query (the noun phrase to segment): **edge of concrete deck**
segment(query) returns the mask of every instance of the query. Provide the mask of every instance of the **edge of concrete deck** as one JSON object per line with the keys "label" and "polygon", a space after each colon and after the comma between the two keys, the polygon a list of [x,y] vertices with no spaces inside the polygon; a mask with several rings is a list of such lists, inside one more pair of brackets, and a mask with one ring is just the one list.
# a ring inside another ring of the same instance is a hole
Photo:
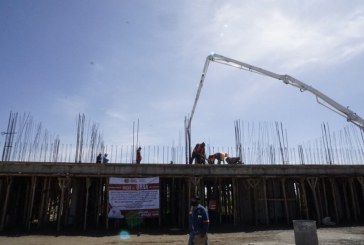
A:
{"label": "edge of concrete deck", "polygon": [[364,165],[259,165],[197,165],[175,164],[118,164],[72,163],[27,162],[0,162],[0,175],[23,175],[37,175],[42,176],[46,175],[59,176],[93,176],[97,177],[104,176],[121,176],[125,177],[156,176],[170,176],[181,177],[185,176],[224,177],[229,177],[280,176],[364,176]]}

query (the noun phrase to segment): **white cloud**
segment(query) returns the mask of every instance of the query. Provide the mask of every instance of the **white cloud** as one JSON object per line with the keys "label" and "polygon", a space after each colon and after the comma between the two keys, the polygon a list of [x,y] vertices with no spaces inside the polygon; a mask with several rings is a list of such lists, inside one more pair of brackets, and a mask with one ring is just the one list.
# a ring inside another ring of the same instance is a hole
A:
{"label": "white cloud", "polygon": [[[202,50],[210,49],[220,54],[254,63],[267,64],[276,64],[286,70],[290,70],[310,64],[325,66],[341,62],[345,59],[363,52],[364,26],[364,4],[357,4],[354,8],[336,9],[328,8],[333,5],[332,1],[321,2],[320,6],[314,2],[291,1],[287,4],[287,1],[231,1],[222,3],[217,9],[213,7],[207,11],[198,8],[192,16],[192,23],[202,22],[203,29],[198,29],[196,36],[191,39],[186,50],[200,47],[198,53]],[[318,12],[317,7],[325,10]],[[198,7],[203,8],[203,6],[193,5]]]}

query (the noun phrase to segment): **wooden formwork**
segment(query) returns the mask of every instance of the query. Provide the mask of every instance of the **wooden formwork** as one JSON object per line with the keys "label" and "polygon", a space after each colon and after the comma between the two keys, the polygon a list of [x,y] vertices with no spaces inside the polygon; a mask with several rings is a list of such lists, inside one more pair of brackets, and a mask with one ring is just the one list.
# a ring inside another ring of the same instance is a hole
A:
{"label": "wooden formwork", "polygon": [[[310,176],[266,176],[262,175],[236,176],[191,176],[178,175],[160,177],[160,216],[152,220],[144,220],[144,226],[155,226],[187,228],[188,224],[187,214],[190,208],[190,197],[195,194],[200,195],[202,204],[208,208],[212,225],[228,224],[235,225],[265,226],[278,225],[292,225],[292,220],[303,219],[316,220],[319,226],[324,217],[331,217],[332,221],[339,224],[357,223],[364,222],[364,181],[362,175],[342,176]],[[119,221],[108,218],[108,176],[82,175],[59,175],[16,174],[12,175],[0,175],[0,231],[18,228],[27,230],[48,228],[58,231],[68,228],[74,228],[84,230],[91,228],[109,229],[120,225]]]}

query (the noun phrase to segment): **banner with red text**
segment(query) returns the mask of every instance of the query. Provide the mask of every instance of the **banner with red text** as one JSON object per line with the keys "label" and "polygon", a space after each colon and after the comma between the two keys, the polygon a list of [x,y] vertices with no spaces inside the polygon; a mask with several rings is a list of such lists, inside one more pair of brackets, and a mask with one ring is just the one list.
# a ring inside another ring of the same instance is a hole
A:
{"label": "banner with red text", "polygon": [[109,177],[109,218],[123,218],[129,214],[132,210],[134,214],[137,213],[141,217],[158,217],[159,213],[159,177],[141,178],[125,178]]}

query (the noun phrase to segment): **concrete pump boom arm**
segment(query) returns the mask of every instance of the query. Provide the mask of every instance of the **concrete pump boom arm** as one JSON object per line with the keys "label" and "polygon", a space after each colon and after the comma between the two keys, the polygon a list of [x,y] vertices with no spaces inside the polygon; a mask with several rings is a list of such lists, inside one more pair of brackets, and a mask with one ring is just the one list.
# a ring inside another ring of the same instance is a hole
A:
{"label": "concrete pump boom arm", "polygon": [[207,56],[200,82],[197,92],[193,107],[189,121],[188,128],[190,129],[192,120],[202,87],[205,79],[209,64],[212,61],[245,70],[253,72],[270,77],[280,80],[285,83],[299,88],[301,92],[308,91],[315,95],[318,103],[322,105],[344,117],[350,122],[356,125],[362,130],[364,131],[364,120],[354,112],[346,107],[343,106],[327,96],[318,90],[302,82],[295,78],[288,75],[283,75],[277,74],[267,70],[254,66],[220,55],[216,54],[212,54]]}

